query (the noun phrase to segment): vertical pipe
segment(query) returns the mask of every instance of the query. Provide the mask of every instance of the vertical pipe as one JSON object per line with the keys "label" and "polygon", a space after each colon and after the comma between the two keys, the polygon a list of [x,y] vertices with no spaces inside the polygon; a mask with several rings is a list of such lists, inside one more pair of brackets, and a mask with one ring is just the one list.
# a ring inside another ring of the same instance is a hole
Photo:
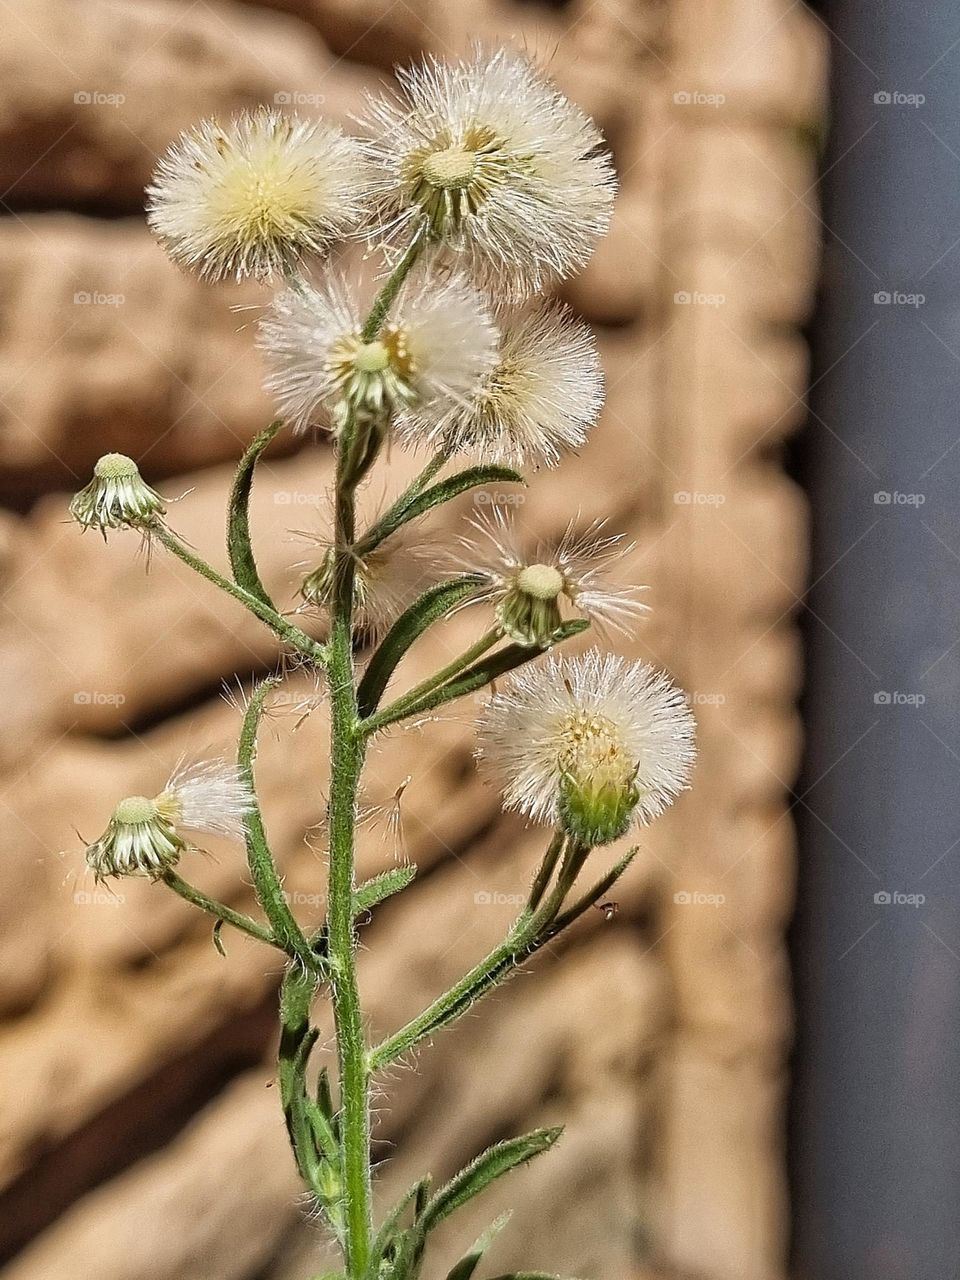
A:
{"label": "vertical pipe", "polygon": [[940,1280],[960,1274],[960,34],[960,0],[834,0],[821,14],[832,31],[834,118],[823,183],[826,250],[823,299],[816,335],[817,364],[803,464],[816,518],[813,581],[806,622],[809,670],[805,709],[809,732],[806,776],[797,793],[801,840],[800,890],[795,935],[799,1027],[791,1133],[795,1198],[795,1264],[800,1280]]}

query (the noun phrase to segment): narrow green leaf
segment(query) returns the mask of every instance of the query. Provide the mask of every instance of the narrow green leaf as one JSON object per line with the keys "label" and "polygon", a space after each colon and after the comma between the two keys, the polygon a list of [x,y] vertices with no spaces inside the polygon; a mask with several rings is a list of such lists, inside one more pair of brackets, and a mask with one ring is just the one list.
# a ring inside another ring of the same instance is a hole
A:
{"label": "narrow green leaf", "polygon": [[595,883],[592,887],[564,912],[557,916],[548,932],[548,938],[554,937],[565,929],[605,895],[628,869],[639,851],[636,845],[625,854],[607,874]]}
{"label": "narrow green leaf", "polygon": [[277,420],[260,433],[248,447],[240,460],[230,495],[227,534],[227,547],[234,579],[237,584],[263,603],[273,608],[273,604],[259,576],[251,543],[249,519],[249,502],[255,467],[261,455],[282,428],[282,420]]}
{"label": "narrow green leaf", "polygon": [[445,616],[457,605],[477,591],[479,579],[471,574],[444,582],[425,592],[406,610],[391,628],[371,659],[358,689],[358,711],[361,718],[367,717],[375,711],[393,673],[410,646],[432,625]]}
{"label": "narrow green leaf", "polygon": [[401,865],[383,872],[360,885],[354,893],[353,908],[355,917],[369,910],[406,887],[413,881],[417,873],[417,868],[412,865]]}
{"label": "narrow green leaf", "polygon": [[397,1257],[397,1251],[409,1252],[405,1247],[408,1233],[403,1230],[401,1225],[404,1214],[410,1206],[414,1204],[414,1217],[419,1215],[421,1203],[428,1193],[431,1181],[429,1174],[408,1189],[398,1201],[385,1219],[378,1231],[373,1244],[370,1263],[367,1269],[368,1280],[379,1280],[381,1263],[391,1246],[396,1246],[394,1253]]}
{"label": "narrow green leaf", "polygon": [[551,1273],[535,1272],[514,1272],[504,1274],[495,1278],[495,1280],[561,1280],[561,1277]]}
{"label": "narrow green leaf", "polygon": [[214,925],[212,939],[215,948],[222,957],[226,958],[226,951],[221,937],[224,921],[220,918]]}
{"label": "narrow green leaf", "polygon": [[507,1212],[496,1219],[492,1225],[481,1235],[469,1251],[448,1274],[447,1280],[470,1280],[483,1256],[494,1240],[510,1220],[511,1213]]}
{"label": "narrow green leaf", "polygon": [[485,1151],[440,1189],[425,1207],[418,1224],[420,1232],[424,1236],[460,1207],[482,1191],[499,1177],[524,1164],[551,1148],[561,1136],[562,1127],[536,1130],[526,1135],[496,1144]]}
{"label": "narrow green leaf", "polygon": [[358,554],[368,553],[404,524],[474,488],[493,483],[514,483],[525,485],[524,477],[513,469],[497,465],[480,465],[461,471],[421,491],[415,489],[402,495],[364,535],[357,548]]}
{"label": "narrow green leaf", "polygon": [[[547,650],[540,647],[523,646],[514,644],[499,650],[477,663],[405,711],[403,719],[431,710],[438,706],[477,691],[501,676],[542,655]],[[579,619],[566,622],[558,630],[550,648],[585,631],[590,625],[588,620]]]}

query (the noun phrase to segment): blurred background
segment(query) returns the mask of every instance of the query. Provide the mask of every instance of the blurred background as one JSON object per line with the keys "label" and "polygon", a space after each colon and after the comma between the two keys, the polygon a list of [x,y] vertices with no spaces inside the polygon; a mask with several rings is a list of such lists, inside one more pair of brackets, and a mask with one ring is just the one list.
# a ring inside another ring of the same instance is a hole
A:
{"label": "blurred background", "polygon": [[[606,515],[637,542],[624,574],[649,585],[652,610],[631,651],[664,666],[692,695],[702,751],[693,790],[650,832],[611,912],[596,913],[386,1084],[376,1130],[381,1205],[425,1171],[447,1176],[489,1142],[540,1123],[567,1122],[560,1148],[454,1221],[432,1259],[437,1278],[505,1203],[517,1208],[491,1263],[608,1280],[944,1279],[960,1258],[953,1213],[960,1170],[950,1087],[956,1084],[960,931],[949,894],[956,821],[957,570],[955,412],[960,322],[948,291],[956,265],[958,5],[811,8],[786,0],[0,0],[0,580],[3,856],[0,860],[0,1253],[8,1280],[308,1280],[332,1259],[302,1204],[272,1085],[277,970],[263,950],[234,935],[220,957],[204,920],[160,888],[129,882],[107,895],[83,872],[82,853],[122,794],[160,789],[177,758],[233,751],[243,689],[277,661],[272,639],[238,609],[159,554],[147,566],[134,536],[80,537],[65,508],[104,451],[126,451],[170,498],[175,529],[220,566],[231,464],[271,415],[251,337],[263,291],[204,287],[175,271],[144,229],[141,194],[158,155],[196,119],[263,102],[345,123],[399,60],[462,52],[475,37],[529,49],[602,126],[615,153],[622,189],[611,234],[565,297],[598,329],[609,386],[605,419],[580,457],[537,479],[515,514],[529,540],[558,533],[578,510]],[[387,738],[371,760],[361,874],[408,855],[420,876],[364,930],[361,980],[372,1035],[397,1027],[502,936],[542,844],[474,776],[469,706],[415,739]],[[267,724],[258,768],[271,836],[301,915],[322,918],[326,709],[302,674],[288,681]],[[287,441],[260,469],[253,523],[262,569],[276,598],[289,603],[325,521],[331,458],[325,442]],[[253,902],[240,854],[224,846],[192,878],[237,908]],[[410,660],[411,681],[463,646],[472,621],[464,614]],[[402,483],[410,461],[396,455],[370,502]],[[470,501],[429,531],[449,542]]]}

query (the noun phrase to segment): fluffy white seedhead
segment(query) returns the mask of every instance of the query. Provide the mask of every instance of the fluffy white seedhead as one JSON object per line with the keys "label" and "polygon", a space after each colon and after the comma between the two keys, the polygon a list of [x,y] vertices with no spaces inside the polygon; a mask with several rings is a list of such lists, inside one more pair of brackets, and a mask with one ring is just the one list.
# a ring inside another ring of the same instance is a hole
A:
{"label": "fluffy white seedhead", "polygon": [[603,844],[623,834],[632,821],[646,823],[659,815],[686,786],[695,756],[695,721],[683,695],[665,675],[644,664],[594,650],[570,660],[551,656],[543,664],[521,668],[491,700],[480,723],[478,757],[503,788],[503,807],[521,812],[538,823],[560,824],[585,844]]}
{"label": "fluffy white seedhead", "polygon": [[304,120],[262,107],[235,117],[227,126],[208,119],[185,133],[160,161],[147,192],[147,221],[174,261],[210,281],[251,276],[264,280],[292,268],[304,254],[323,254],[331,242],[357,228],[368,201],[367,173],[360,144],[327,123]]}
{"label": "fluffy white seedhead", "polygon": [[387,417],[404,408],[429,416],[467,404],[496,359],[497,331],[480,294],[460,278],[443,279],[427,277],[405,291],[392,316],[374,341],[363,341],[359,302],[344,281],[331,276],[321,287],[306,285],[280,293],[259,325],[259,344],[271,369],[264,386],[275,397],[280,413],[299,431],[313,424],[336,425],[339,405]]}
{"label": "fluffy white seedhead", "polygon": [[503,49],[491,55],[478,50],[470,60],[448,63],[431,58],[419,66],[400,72],[398,94],[370,101],[365,125],[374,172],[373,187],[379,202],[378,237],[402,245],[418,227],[444,246],[461,267],[496,296],[520,300],[581,269],[609,225],[616,185],[612,161],[594,124],[527,60]]}
{"label": "fluffy white seedhead", "polygon": [[604,534],[604,521],[596,521],[580,532],[572,521],[556,544],[542,542],[531,552],[524,548],[512,515],[505,515],[498,506],[469,521],[475,534],[461,540],[460,550],[452,558],[452,567],[459,573],[476,575],[479,580],[478,592],[465,603],[490,602],[505,635],[516,643],[546,647],[555,638],[563,621],[563,603],[594,624],[601,633],[617,632],[630,636],[648,607],[638,597],[647,588],[619,585],[611,579],[618,566],[636,547],[621,536]]}
{"label": "fluffy white seedhead", "polygon": [[178,768],[163,791],[157,797],[130,796],[116,806],[105,833],[86,850],[87,862],[98,880],[122,876],[156,877],[176,865],[183,851],[191,847],[182,832],[213,834],[239,839],[243,836],[244,818],[254,807],[253,795],[239,768],[219,759]]}
{"label": "fluffy white seedhead", "polygon": [[599,355],[591,329],[561,304],[549,302],[501,311],[497,317],[500,334],[496,364],[481,381],[468,406],[451,406],[445,413],[423,414],[413,410],[402,415],[398,423],[398,438],[409,447],[437,448],[443,446],[455,452],[474,452],[485,461],[520,465],[557,465],[564,450],[581,447],[600,414],[603,401],[603,379]]}

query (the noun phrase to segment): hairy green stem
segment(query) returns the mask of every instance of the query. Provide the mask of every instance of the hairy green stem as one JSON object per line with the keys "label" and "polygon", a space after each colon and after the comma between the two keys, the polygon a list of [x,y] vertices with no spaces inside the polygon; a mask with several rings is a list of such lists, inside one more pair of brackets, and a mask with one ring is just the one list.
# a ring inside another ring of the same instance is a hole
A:
{"label": "hairy green stem", "polygon": [[502,639],[502,632],[498,626],[489,630],[474,644],[441,670],[419,684],[375,715],[362,721],[363,732],[368,735],[417,711],[430,696],[440,691],[451,680],[465,671],[479,658]]}
{"label": "hairy green stem", "polygon": [[[523,909],[505,939],[453,986],[401,1029],[373,1049],[369,1056],[370,1071],[376,1071],[401,1057],[421,1040],[463,1013],[538,945],[548,932],[590,850],[561,836],[561,843],[565,846],[561,868],[556,886],[536,910]],[[544,858],[544,864],[552,861],[555,866],[559,849],[555,837]]]}
{"label": "hairy green stem", "polygon": [[407,488],[360,538],[354,548],[356,556],[361,559],[372,550],[402,522],[406,510],[444,466],[450,458],[450,451],[443,447],[435,454]]}
{"label": "hairy green stem", "polygon": [[256,596],[226,578],[189,549],[164,525],[159,521],[150,526],[149,532],[159,540],[164,547],[201,576],[237,600],[274,631],[279,638],[309,659],[314,666],[324,667],[327,663],[327,648],[290,623]]}
{"label": "hairy green stem", "polygon": [[355,871],[355,837],[357,792],[363,759],[363,742],[357,730],[356,689],[352,655],[355,515],[353,491],[344,485],[345,450],[338,456],[334,574],[329,673],[331,712],[331,780],[329,806],[329,871],[327,917],[329,957],[340,1076],[341,1167],[345,1197],[345,1243],[349,1280],[363,1280],[369,1256],[372,1227],[370,1153],[369,1078],[357,976],[353,902]]}
{"label": "hairy green stem", "polygon": [[410,272],[426,246],[426,237],[425,230],[420,230],[412,240],[378,294],[366,319],[361,334],[362,341],[369,342],[375,340],[390,310]]}
{"label": "hairy green stem", "polygon": [[170,868],[159,879],[186,901],[210,914],[218,920],[228,924],[256,939],[272,946],[282,948],[269,928],[259,924],[248,916],[235,910],[203,893],[185,881]]}

